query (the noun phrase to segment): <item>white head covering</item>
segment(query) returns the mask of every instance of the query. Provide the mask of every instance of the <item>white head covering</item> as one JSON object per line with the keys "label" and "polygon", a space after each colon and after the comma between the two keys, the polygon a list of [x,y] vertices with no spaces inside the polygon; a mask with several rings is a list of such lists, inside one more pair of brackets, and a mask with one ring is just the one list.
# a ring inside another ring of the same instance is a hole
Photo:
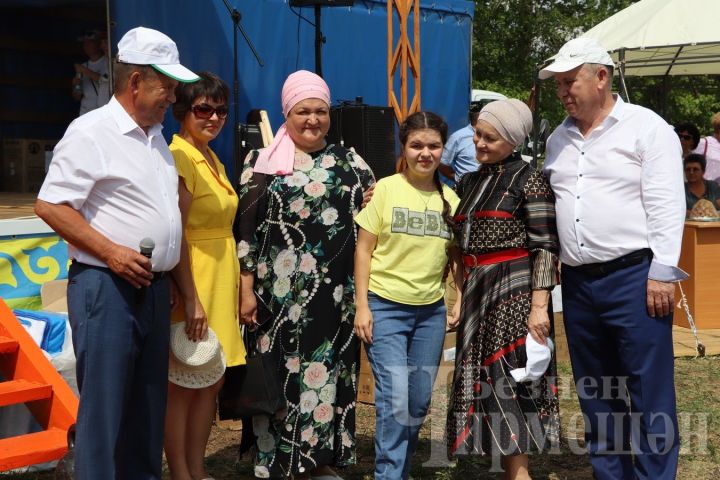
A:
{"label": "white head covering", "polygon": [[481,111],[478,117],[478,121],[483,120],[489,123],[496,129],[503,139],[514,146],[521,145],[531,131],[533,126],[532,113],[527,105],[523,102],[517,99],[505,99],[503,100],[498,100],[488,103]]}

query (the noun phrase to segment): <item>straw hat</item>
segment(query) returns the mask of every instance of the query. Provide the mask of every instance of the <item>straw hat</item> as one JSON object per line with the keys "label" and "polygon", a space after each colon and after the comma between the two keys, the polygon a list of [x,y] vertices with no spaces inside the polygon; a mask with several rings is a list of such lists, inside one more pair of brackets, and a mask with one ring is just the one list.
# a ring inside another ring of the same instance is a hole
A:
{"label": "straw hat", "polygon": [[183,387],[197,389],[211,386],[221,379],[226,369],[226,363],[223,350],[213,330],[208,327],[208,331],[204,339],[196,342],[189,340],[185,331],[186,322],[178,322],[171,325],[170,342],[169,381]]}

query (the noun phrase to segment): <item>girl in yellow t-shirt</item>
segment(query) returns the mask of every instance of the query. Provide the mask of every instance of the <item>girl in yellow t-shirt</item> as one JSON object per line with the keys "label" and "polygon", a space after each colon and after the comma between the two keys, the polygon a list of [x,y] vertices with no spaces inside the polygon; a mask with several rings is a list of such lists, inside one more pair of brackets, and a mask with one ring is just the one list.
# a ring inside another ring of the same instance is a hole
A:
{"label": "girl in yellow t-shirt", "polygon": [[[400,127],[399,136],[402,148],[400,173],[380,180],[376,185],[373,198],[354,220],[360,226],[355,256],[355,277],[356,299],[355,332],[364,343],[375,379],[376,429],[375,479],[407,480],[420,429],[428,409],[440,358],[446,327],[443,274],[450,257],[454,266],[459,259],[452,245],[452,215],[460,200],[451,189],[441,184],[437,170],[449,128],[442,118],[431,112],[419,112],[409,116]],[[461,293],[458,286],[458,300],[450,318],[458,318]],[[456,277],[456,285],[461,286],[461,280]]]}

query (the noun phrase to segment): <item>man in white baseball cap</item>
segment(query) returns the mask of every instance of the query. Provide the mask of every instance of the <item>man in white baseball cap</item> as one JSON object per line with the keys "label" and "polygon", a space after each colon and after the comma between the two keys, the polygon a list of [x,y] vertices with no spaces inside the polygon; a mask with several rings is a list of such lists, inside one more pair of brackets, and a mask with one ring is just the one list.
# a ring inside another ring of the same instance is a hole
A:
{"label": "man in white baseball cap", "polygon": [[625,102],[611,90],[613,61],[598,41],[580,37],[566,43],[548,66],[539,71],[540,79],[554,77],[557,94],[569,116],[549,137],[544,169],[555,195],[556,218],[561,249],[564,323],[579,400],[586,421],[585,440],[596,480],[638,479],[671,480],[676,476],[679,448],[674,381],[672,328],[675,282],[688,277],[677,265],[681,248],[685,207],[680,142],[672,127],[651,110]]}
{"label": "man in white baseball cap", "polygon": [[[169,106],[175,102],[175,87],[181,82],[197,81],[198,76],[180,64],[176,43],[158,31],[140,27],[131,30],[120,40],[114,75],[114,95],[107,104],[84,115],[72,122],[54,151],[52,162],[36,203],[35,212],[68,242],[71,259],[67,300],[76,357],[80,402],[76,427],[75,480],[122,479],[160,479],[162,474],[162,452],[168,376],[170,317],[169,271],[185,289],[187,280],[173,272],[180,258],[182,222],[178,204],[178,179],[174,161],[162,133],[162,121]],[[137,251],[141,242],[151,250],[150,257]]]}

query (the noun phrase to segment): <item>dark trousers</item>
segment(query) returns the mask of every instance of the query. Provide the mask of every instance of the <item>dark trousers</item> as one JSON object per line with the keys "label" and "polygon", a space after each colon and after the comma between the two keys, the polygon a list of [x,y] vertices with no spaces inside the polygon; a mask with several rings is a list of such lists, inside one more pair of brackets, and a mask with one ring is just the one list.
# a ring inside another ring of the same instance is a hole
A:
{"label": "dark trousers", "polygon": [[121,479],[140,480],[161,479],[163,435],[167,393],[170,307],[168,278],[163,278],[155,281],[147,288],[142,302],[138,302],[135,288],[108,269],[73,263],[69,270],[68,301],[69,317],[73,332],[73,343],[77,360],[77,377],[80,399],[76,429],[75,480]]}
{"label": "dark trousers", "polygon": [[672,338],[672,315],[653,318],[647,314],[646,294],[649,259],[640,264],[627,267],[600,277],[594,277],[566,265],[562,266],[563,305],[565,326],[573,372],[586,427],[585,438],[595,476],[598,480],[633,479],[665,480],[675,478],[679,451],[679,441],[674,384],[674,364]]}

